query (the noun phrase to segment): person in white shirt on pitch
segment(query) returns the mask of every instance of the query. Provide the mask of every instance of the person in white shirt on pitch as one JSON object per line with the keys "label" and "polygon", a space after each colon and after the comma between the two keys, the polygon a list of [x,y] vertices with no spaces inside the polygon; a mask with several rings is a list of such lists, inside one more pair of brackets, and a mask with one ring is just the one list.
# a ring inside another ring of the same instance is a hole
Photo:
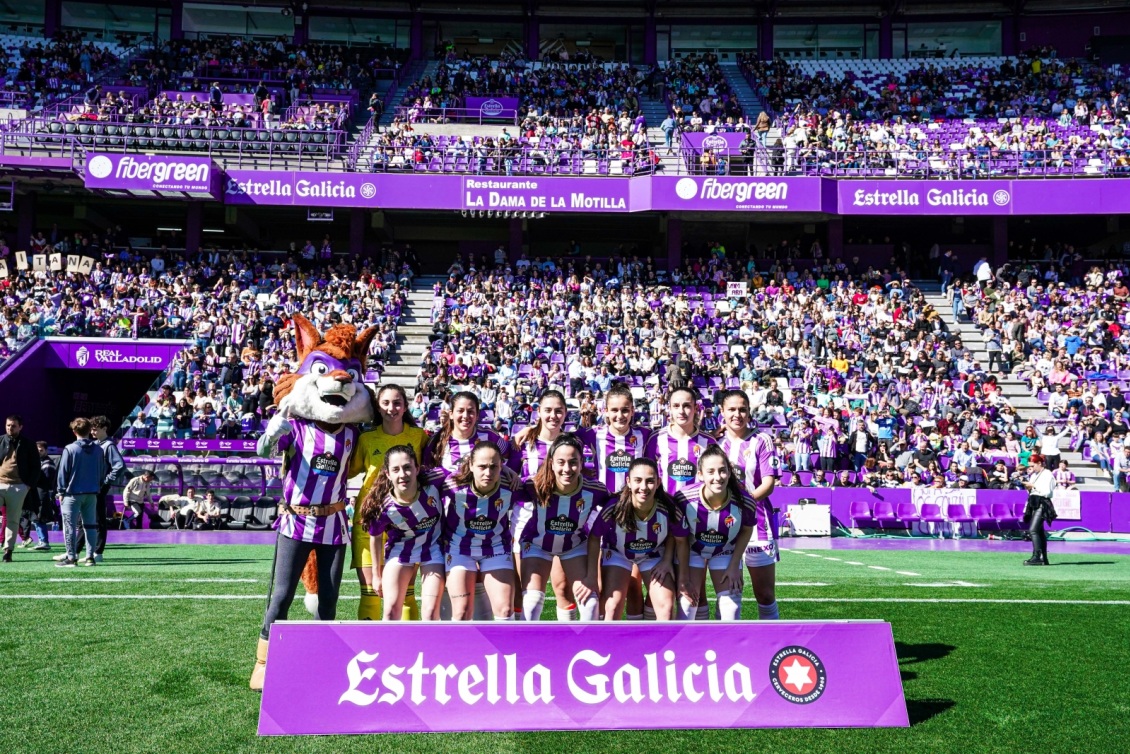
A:
{"label": "person in white shirt on pitch", "polygon": [[1022,563],[1028,566],[1044,566],[1049,565],[1047,558],[1047,536],[1044,526],[1045,522],[1052,523],[1057,518],[1051,498],[1056,487],[1056,480],[1052,471],[1046,468],[1046,458],[1038,453],[1032,455],[1029,460],[1030,475],[1025,487],[1030,491],[1023,521],[1028,522],[1033,546],[1033,553],[1031,558]]}

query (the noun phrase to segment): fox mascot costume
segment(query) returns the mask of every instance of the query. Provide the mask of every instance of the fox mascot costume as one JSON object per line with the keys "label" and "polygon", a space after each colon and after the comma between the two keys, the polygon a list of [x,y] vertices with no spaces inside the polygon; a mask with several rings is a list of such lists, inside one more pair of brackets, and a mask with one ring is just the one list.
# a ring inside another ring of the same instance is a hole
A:
{"label": "fox mascot costume", "polygon": [[323,338],[313,324],[297,313],[294,320],[299,368],[279,379],[274,395],[279,409],[258,441],[256,454],[265,458],[277,451],[283,453],[283,491],[276,527],[278,532],[268,604],[257,649],[257,658],[249,686],[261,691],[265,675],[269,631],[273,621],[286,619],[300,579],[317,598],[306,600],[318,620],[334,620],[349,538],[346,505],[350,463],[360,435],[360,424],[374,421],[378,415],[375,394],[362,382],[370,343],[378,329],[370,327],[358,335],[354,326],[341,324],[331,327]]}

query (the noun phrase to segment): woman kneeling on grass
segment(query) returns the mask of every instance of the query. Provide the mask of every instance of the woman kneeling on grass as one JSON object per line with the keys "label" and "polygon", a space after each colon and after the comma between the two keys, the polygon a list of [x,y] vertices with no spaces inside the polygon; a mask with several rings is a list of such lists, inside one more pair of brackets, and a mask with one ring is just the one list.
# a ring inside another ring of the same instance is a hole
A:
{"label": "woman kneeling on grass", "polygon": [[[649,458],[637,458],[632,461],[626,475],[627,479],[617,502],[593,513],[588,522],[588,578],[594,582],[603,549],[602,592],[605,620],[621,620],[634,564],[639,567],[657,621],[673,620],[676,580],[672,557],[677,555],[681,563],[688,563],[687,529],[670,495],[661,489],[657,465]],[[678,578],[679,592],[693,603],[697,596],[686,579],[687,569],[683,567]]]}
{"label": "woman kneeling on grass", "polygon": [[[436,484],[443,479],[439,474],[430,477],[422,473],[413,447],[399,444],[388,451],[378,478],[359,511],[360,524],[368,530],[373,568],[373,582],[378,596],[383,597],[383,620],[401,619],[404,599],[410,585],[414,583],[417,569],[423,570],[421,619],[438,620],[444,573],[442,548],[440,542],[440,493]],[[381,535],[385,535],[385,544],[381,549]]]}
{"label": "woman kneeling on grass", "polygon": [[492,439],[477,440],[470,452],[464,456],[458,472],[448,478],[443,490],[444,529],[447,573],[446,584],[451,601],[453,620],[472,620],[475,612],[474,592],[477,580],[481,577],[495,620],[511,620],[514,585],[514,562],[512,553],[511,510],[516,493],[502,483],[503,454]]}

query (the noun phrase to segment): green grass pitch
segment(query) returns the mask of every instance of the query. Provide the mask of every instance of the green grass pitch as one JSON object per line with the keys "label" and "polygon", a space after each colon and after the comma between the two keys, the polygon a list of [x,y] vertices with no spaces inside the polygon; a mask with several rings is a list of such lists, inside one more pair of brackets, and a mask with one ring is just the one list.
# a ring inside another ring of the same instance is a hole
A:
{"label": "green grass pitch", "polygon": [[[892,622],[912,725],[908,730],[714,730],[474,734],[258,739],[255,734],[260,696],[246,689],[273,551],[269,546],[110,546],[104,565],[90,569],[55,569],[46,554],[21,552],[0,573],[0,656],[3,666],[0,750],[3,754],[180,752],[632,752],[994,752],[1125,752],[1130,747],[1130,556],[1059,555],[1051,544],[1052,568],[1025,569],[1016,553],[803,550],[804,540],[789,540],[778,569],[780,612],[787,619],[883,619]],[[349,573],[341,617],[352,616],[358,591]],[[245,599],[139,599],[148,595],[243,595]],[[748,599],[746,617],[756,616]],[[293,617],[304,617],[296,601]]]}

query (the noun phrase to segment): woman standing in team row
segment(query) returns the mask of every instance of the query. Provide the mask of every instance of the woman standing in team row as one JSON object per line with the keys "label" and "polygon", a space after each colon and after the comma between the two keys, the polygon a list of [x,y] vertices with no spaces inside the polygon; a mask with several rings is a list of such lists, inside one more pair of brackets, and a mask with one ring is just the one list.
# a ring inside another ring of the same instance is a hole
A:
{"label": "woman standing in team row", "polygon": [[[378,620],[383,614],[380,598],[375,589],[376,585],[372,580],[373,566],[370,555],[367,526],[359,526],[358,511],[385,465],[385,456],[394,446],[405,445],[411,446],[417,459],[422,458],[427,438],[426,432],[417,426],[415,420],[408,412],[408,401],[403,386],[388,383],[378,389],[377,398],[380,425],[360,436],[358,446],[351,459],[349,477],[364,473],[362,485],[357,498],[352,529],[352,546],[351,567],[357,570],[361,593],[358,611],[358,620]],[[404,601],[410,618],[419,620],[419,608],[416,601],[414,584],[410,584]]]}
{"label": "woman standing in team row", "polygon": [[779,613],[775,598],[775,565],[779,558],[774,521],[775,514],[770,501],[781,468],[773,437],[767,433],[754,430],[750,425],[750,407],[748,397],[744,391],[728,390],[720,394],[719,399],[722,414],[723,430],[718,442],[733,465],[735,474],[744,481],[746,492],[755,504],[755,519],[753,536],[744,553],[743,560],[749,572],[760,619],[778,619]]}
{"label": "woman standing in team row", "polygon": [[668,399],[668,425],[653,435],[647,444],[644,455],[656,461],[664,488],[671,495],[678,493],[682,488],[694,482],[697,462],[701,454],[710,446],[715,444],[715,439],[698,430],[697,390],[687,387],[671,389]]}
{"label": "woman standing in team row", "polygon": [[[642,456],[650,438],[650,431],[644,428],[634,427],[634,400],[630,389],[622,383],[614,383],[605,396],[604,414],[605,424],[596,428],[578,430],[577,434],[588,447],[593,449],[596,479],[603,484],[611,496],[619,494],[628,480],[628,472],[633,460]],[[645,606],[640,568],[633,564],[625,598],[628,620],[643,620],[646,615],[654,619],[652,608]]]}
{"label": "woman standing in team row", "polygon": [[[712,444],[698,457],[697,470],[698,483],[679,492],[675,499],[677,509],[684,516],[690,539],[690,553],[687,563],[679,563],[680,568],[687,568],[686,582],[697,585],[703,583],[708,569],[717,595],[717,612],[722,620],[738,620],[741,613],[742,586],[741,557],[753,533],[754,503],[748,497],[733,471],[731,463],[720,446]],[[687,620],[695,620],[699,613],[689,595],[681,595],[679,601],[679,618]],[[703,596],[706,590],[702,589],[697,592]]]}
{"label": "woman standing in team row", "polygon": [[[510,462],[524,480],[532,480],[545,462],[550,446],[562,435],[567,409],[565,396],[557,390],[547,390],[539,399],[536,423],[515,435]],[[555,595],[557,620],[577,620],[577,609],[571,587],[571,581],[567,579],[560,561],[555,560],[551,568],[551,581]],[[522,553],[516,551],[516,561],[520,575]],[[517,602],[515,608],[524,614],[524,609]]]}
{"label": "woman standing in team row", "polygon": [[609,496],[603,486],[583,479],[584,445],[573,434],[561,434],[549,447],[546,459],[533,479],[527,483],[521,503],[515,508],[513,534],[521,549],[522,613],[526,621],[539,621],[545,598],[545,589],[554,559],[559,559],[566,578],[576,598],[582,620],[596,620],[599,611],[598,596],[593,588],[595,574],[589,579],[585,524],[592,511],[604,508]]}
{"label": "woman standing in team row", "polygon": [[601,596],[605,620],[620,620],[633,570],[638,570],[646,581],[648,598],[654,610],[656,620],[664,621],[673,620],[676,590],[692,605],[696,600],[696,589],[686,581],[687,569],[683,566],[677,580],[673,563],[675,554],[680,563],[687,563],[689,552],[686,526],[671,497],[660,486],[657,464],[649,458],[635,458],[630,464],[626,475],[628,479],[615,503],[593,512],[585,529],[589,536],[586,586],[594,590],[602,550],[603,560]]}
{"label": "woman standing in team row", "polygon": [[455,394],[452,399],[449,419],[430,441],[423,457],[426,466],[437,466],[452,474],[456,473],[460,470],[462,461],[470,454],[474,446],[481,441],[491,442],[497,446],[505,466],[509,460],[511,453],[510,443],[491,430],[479,427],[481,408],[479,399],[474,393],[463,391]]}
{"label": "woman standing in team row", "polygon": [[511,514],[516,493],[502,484],[501,476],[503,464],[502,453],[494,441],[484,439],[476,442],[470,452],[462,458],[459,471],[448,479],[442,490],[447,593],[451,596],[452,620],[469,620],[475,616],[474,592],[478,579],[482,578],[495,620],[511,620],[514,586],[514,561],[512,553]]}
{"label": "woman standing in team row", "polygon": [[[479,398],[473,392],[463,391],[455,394],[452,399],[449,417],[437,434],[432,437],[423,455],[425,466],[437,466],[452,474],[459,473],[463,461],[471,452],[473,447],[480,441],[491,442],[498,447],[504,466],[508,463],[511,453],[511,444],[491,430],[479,427],[481,408]],[[481,573],[475,586],[474,615],[475,620],[488,620],[497,615],[485,591]],[[514,472],[507,469],[505,474],[515,476]]]}
{"label": "woman standing in team row", "polygon": [[415,580],[417,569],[422,571],[422,604],[421,617],[425,620],[438,620],[440,600],[444,585],[444,555],[440,540],[440,492],[437,485],[442,482],[442,474],[438,472],[429,477],[423,473],[411,445],[397,445],[385,452],[382,469],[358,512],[360,524],[369,534],[373,576],[372,580],[378,597],[384,597],[383,620],[402,619],[405,595]]}

